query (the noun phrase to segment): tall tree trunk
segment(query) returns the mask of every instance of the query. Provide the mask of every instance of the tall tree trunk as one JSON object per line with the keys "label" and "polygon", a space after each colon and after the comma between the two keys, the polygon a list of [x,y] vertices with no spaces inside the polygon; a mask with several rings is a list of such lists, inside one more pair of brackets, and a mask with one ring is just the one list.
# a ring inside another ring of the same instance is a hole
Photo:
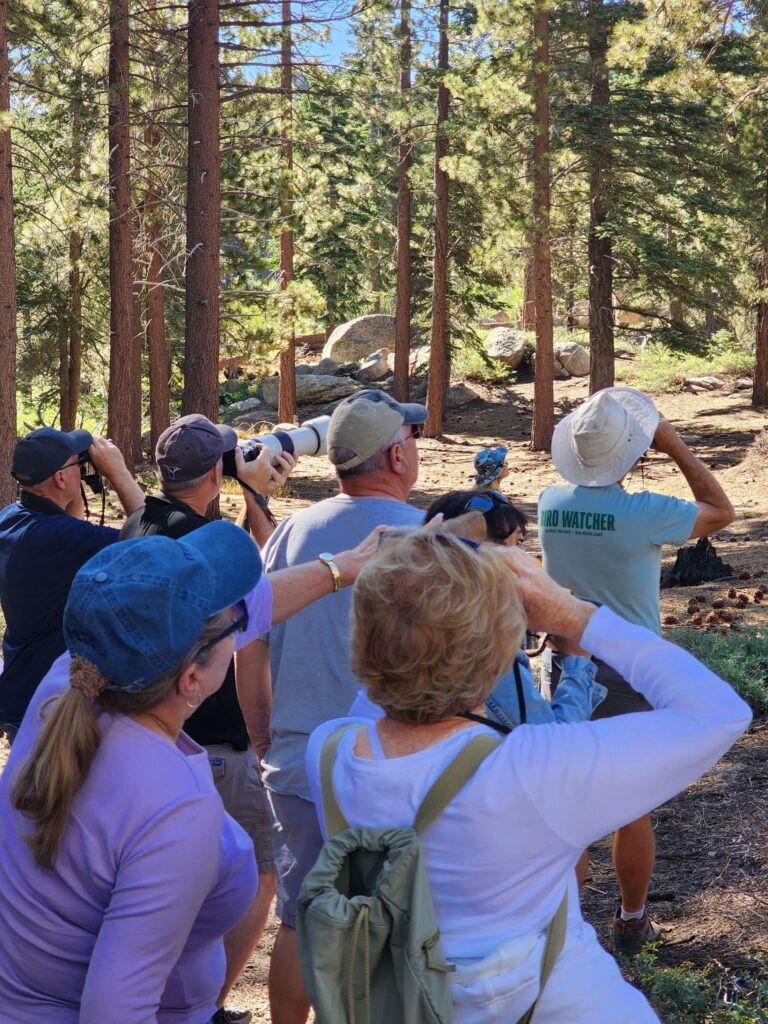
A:
{"label": "tall tree trunk", "polygon": [[109,240],[110,302],[110,362],[108,396],[108,432],[120,449],[129,467],[133,465],[133,421],[131,410],[136,384],[134,377],[135,363],[133,356],[131,203],[129,109],[129,17],[128,0],[110,0],[109,97],[108,108],[109,184],[110,206]]}
{"label": "tall tree trunk", "polygon": [[[83,241],[79,227],[75,225],[69,231],[69,254],[67,340],[61,351],[60,423],[63,430],[75,429],[79,402],[83,335],[82,310],[83,277],[81,264]],[[82,76],[78,71],[75,82],[75,96],[73,100],[71,114],[72,174],[75,192],[79,193],[82,177]]]}
{"label": "tall tree trunk", "polygon": [[292,0],[282,0],[281,71],[281,179],[280,202],[281,224],[280,247],[280,289],[285,293],[280,312],[280,339],[281,343],[278,417],[283,422],[293,422],[296,412],[295,347],[295,325],[292,304],[287,293],[293,278],[294,244],[293,235],[293,209],[292,84]]}
{"label": "tall tree trunk", "polygon": [[554,426],[553,387],[554,364],[550,234],[550,120],[549,97],[549,13],[544,0],[538,0],[535,17],[534,32],[534,96],[533,199],[534,282],[536,321],[536,357],[531,448],[536,451],[549,451]]}
{"label": "tall tree trunk", "polygon": [[412,193],[410,182],[410,171],[412,159],[412,139],[407,121],[411,84],[412,43],[411,38],[411,0],[401,0],[400,17],[400,88],[401,116],[406,119],[400,130],[398,161],[396,278],[395,339],[393,394],[397,401],[407,402],[409,397],[409,368],[411,321],[411,230]]}
{"label": "tall tree trunk", "polygon": [[[523,284],[523,297],[520,309],[520,326],[523,331],[534,332],[536,328],[535,267],[535,256],[533,255],[525,262]],[[530,242],[530,248],[534,249],[535,243],[531,237]]]}
{"label": "tall tree trunk", "polygon": [[589,30],[589,51],[591,66],[591,87],[590,104],[595,141],[591,145],[589,156],[590,223],[588,241],[589,278],[590,389],[590,393],[614,385],[614,326],[612,296],[612,238],[607,234],[609,214],[609,196],[611,161],[610,87],[607,60],[610,26],[603,0],[588,0]]}
{"label": "tall tree trunk", "polygon": [[160,191],[154,167],[159,145],[159,133],[152,113],[145,129],[145,146],[148,154],[147,187],[145,202],[145,226],[148,262],[147,271],[146,314],[146,345],[148,362],[151,448],[153,453],[159,437],[170,423],[170,407],[169,384],[170,367],[164,327],[164,285],[162,273],[163,262],[161,252],[162,226],[162,213],[160,203]]}
{"label": "tall tree trunk", "polygon": [[219,86],[219,0],[188,0],[188,146],[187,177],[187,249],[185,303],[185,341],[183,414],[201,413],[215,422],[218,417],[219,301],[220,195]]}
{"label": "tall tree trunk", "polygon": [[65,351],[66,365],[66,390],[62,392],[61,421],[63,430],[73,430],[76,425],[80,391],[83,336],[82,308],[83,278],[81,263],[83,243],[79,229],[74,228],[70,230],[69,245],[69,306],[67,347]]}
{"label": "tall tree trunk", "polygon": [[449,176],[441,165],[448,152],[449,140],[445,127],[449,110],[449,93],[445,80],[449,66],[448,49],[448,0],[440,0],[438,64],[441,76],[438,88],[434,176],[435,198],[435,246],[434,251],[431,336],[427,402],[429,412],[425,430],[426,436],[435,437],[442,433],[449,376],[449,345],[450,337],[448,284],[449,280],[448,247]]}
{"label": "tall tree trunk", "polygon": [[758,285],[761,297],[758,301],[756,331],[756,360],[752,399],[752,407],[761,408],[768,405],[768,177],[764,187],[764,215],[762,247],[758,267]]}
{"label": "tall tree trunk", "polygon": [[0,359],[4,368],[0,378],[0,506],[5,506],[14,500],[16,485],[10,474],[12,452],[16,442],[16,276],[12,171],[11,131],[8,119],[10,115],[10,91],[8,49],[6,33],[7,0],[0,0],[0,278],[2,284],[0,291]]}
{"label": "tall tree trunk", "polygon": [[132,295],[131,310],[132,332],[132,375],[134,382],[130,411],[131,419],[131,434],[133,441],[132,457],[135,463],[141,462],[143,457],[142,444],[142,420],[143,416],[142,385],[142,359],[144,339],[142,308],[144,287],[144,273],[142,262],[143,250],[146,244],[138,208],[134,205],[132,224]]}

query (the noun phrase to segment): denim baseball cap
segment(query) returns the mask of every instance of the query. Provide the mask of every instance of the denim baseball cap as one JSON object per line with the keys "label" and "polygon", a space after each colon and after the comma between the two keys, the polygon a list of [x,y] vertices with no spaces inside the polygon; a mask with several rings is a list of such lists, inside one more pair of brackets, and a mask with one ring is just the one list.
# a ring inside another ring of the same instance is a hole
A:
{"label": "denim baseball cap", "polygon": [[[329,459],[337,469],[345,470],[357,467],[383,448],[404,424],[420,424],[426,421],[428,413],[426,407],[418,403],[400,403],[383,391],[367,388],[343,400],[334,409],[328,429],[327,439]],[[333,450],[337,448],[347,449],[355,454],[342,462],[335,461]]]}
{"label": "denim baseball cap", "polygon": [[164,480],[183,482],[199,478],[215,466],[224,453],[235,448],[238,440],[236,432],[230,426],[214,424],[202,414],[190,414],[179,418],[160,435],[155,450],[155,461]]}
{"label": "denim baseball cap", "polygon": [[35,485],[47,479],[64,466],[72,456],[86,451],[92,443],[93,437],[87,430],[81,429],[65,432],[49,427],[42,427],[33,431],[17,442],[12,455],[11,475],[21,484]]}
{"label": "denim baseball cap", "polygon": [[87,562],[75,576],[64,613],[64,638],[70,652],[92,662],[109,682],[108,688],[135,693],[178,666],[198,639],[208,618],[235,603],[256,586],[263,570],[258,550],[248,533],[231,523],[215,520],[179,540],[157,535],[110,544]]}

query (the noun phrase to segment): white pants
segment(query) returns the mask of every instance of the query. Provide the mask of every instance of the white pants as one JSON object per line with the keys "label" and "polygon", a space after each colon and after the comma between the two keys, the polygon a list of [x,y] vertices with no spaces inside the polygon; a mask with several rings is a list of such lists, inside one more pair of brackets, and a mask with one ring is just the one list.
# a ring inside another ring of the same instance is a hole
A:
{"label": "white pants", "polygon": [[[579,926],[570,921],[564,947],[556,962],[536,1008],[532,1024],[659,1024],[659,1019],[643,995],[624,980],[615,961],[599,944],[593,928],[584,922]],[[509,940],[484,959],[458,961],[456,973],[450,975],[456,1024],[515,1024],[533,1003],[538,993],[545,935],[538,935]]]}

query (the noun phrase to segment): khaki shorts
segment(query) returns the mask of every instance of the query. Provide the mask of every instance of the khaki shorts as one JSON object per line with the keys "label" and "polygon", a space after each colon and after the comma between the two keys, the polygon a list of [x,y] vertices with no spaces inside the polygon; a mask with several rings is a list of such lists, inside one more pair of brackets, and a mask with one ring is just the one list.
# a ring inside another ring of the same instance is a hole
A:
{"label": "khaki shorts", "polygon": [[315,804],[293,794],[282,794],[268,789],[268,796],[274,822],[273,845],[276,868],[276,914],[282,922],[292,928],[296,928],[296,913],[298,898],[305,877],[316,861],[323,844]]}
{"label": "khaki shorts", "polygon": [[252,838],[259,874],[274,872],[274,861],[272,843],[273,820],[262,781],[257,758],[253,750],[237,751],[228,744],[205,746],[216,787],[227,811]]}

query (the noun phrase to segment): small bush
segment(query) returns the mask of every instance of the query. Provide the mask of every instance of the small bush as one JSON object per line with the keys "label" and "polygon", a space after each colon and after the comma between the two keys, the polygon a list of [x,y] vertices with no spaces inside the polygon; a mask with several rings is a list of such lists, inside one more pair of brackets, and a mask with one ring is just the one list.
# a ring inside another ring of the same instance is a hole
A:
{"label": "small bush", "polygon": [[451,362],[451,377],[455,380],[470,380],[500,383],[508,382],[514,378],[514,373],[502,362],[489,358],[478,346],[465,344],[459,347],[452,353]]}
{"label": "small bush", "polygon": [[717,973],[710,967],[699,971],[688,964],[667,968],[658,966],[654,953],[643,953],[631,962],[623,962],[623,970],[629,981],[644,991],[665,1024],[766,1024],[768,1020],[768,974],[761,971],[758,977]]}
{"label": "small bush", "polygon": [[723,636],[719,634],[702,632],[691,628],[681,628],[668,632],[669,639],[692,653],[714,672],[728,681],[757,714],[768,713],[768,638],[762,628],[751,627],[739,632]]}
{"label": "small bush", "polygon": [[689,377],[714,374],[743,375],[752,374],[754,367],[754,354],[746,350],[726,331],[721,331],[714,336],[704,355],[692,355],[673,350],[659,342],[652,343],[638,353],[634,361],[618,363],[616,369],[617,380],[649,392],[680,392]]}

